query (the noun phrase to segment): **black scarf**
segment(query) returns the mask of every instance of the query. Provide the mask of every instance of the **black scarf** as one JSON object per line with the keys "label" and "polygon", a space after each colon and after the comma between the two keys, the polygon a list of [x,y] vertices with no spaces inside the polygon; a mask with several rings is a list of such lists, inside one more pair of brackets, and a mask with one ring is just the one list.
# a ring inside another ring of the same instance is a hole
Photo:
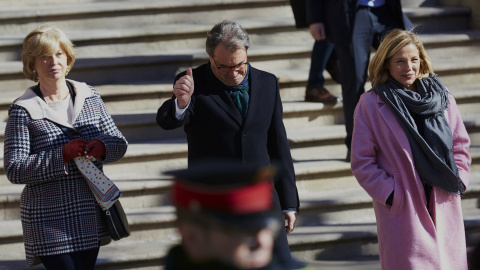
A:
{"label": "black scarf", "polygon": [[415,166],[424,185],[426,184],[436,187],[453,194],[463,194],[465,187],[459,177],[458,170],[453,155],[453,138],[452,133],[444,113],[449,104],[448,97],[448,91],[435,75],[415,81],[417,93],[406,89],[396,81],[392,79],[381,85],[377,86],[374,90],[383,100],[388,106],[405,132],[411,147]]}

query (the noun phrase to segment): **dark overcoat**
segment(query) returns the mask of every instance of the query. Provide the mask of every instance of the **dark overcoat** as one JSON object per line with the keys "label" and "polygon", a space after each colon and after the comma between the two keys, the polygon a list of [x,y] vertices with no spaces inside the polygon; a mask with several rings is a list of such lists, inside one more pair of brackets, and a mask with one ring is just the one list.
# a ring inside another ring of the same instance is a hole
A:
{"label": "dark overcoat", "polygon": [[[157,115],[157,123],[163,128],[169,130],[184,125],[188,143],[188,159],[189,165],[204,158],[221,158],[238,159],[245,163],[267,164],[276,163],[282,169],[275,181],[275,188],[278,194],[282,209],[299,208],[299,202],[292,159],[284,125],[282,103],[280,97],[278,80],[274,75],[249,66],[249,72],[250,98],[248,112],[244,120],[222,83],[215,76],[211,70],[210,63],[208,63],[193,69],[194,89],[190,104],[182,120],[178,120],[175,116],[175,96],[168,100],[159,108]],[[175,81],[186,73],[178,74]]]}

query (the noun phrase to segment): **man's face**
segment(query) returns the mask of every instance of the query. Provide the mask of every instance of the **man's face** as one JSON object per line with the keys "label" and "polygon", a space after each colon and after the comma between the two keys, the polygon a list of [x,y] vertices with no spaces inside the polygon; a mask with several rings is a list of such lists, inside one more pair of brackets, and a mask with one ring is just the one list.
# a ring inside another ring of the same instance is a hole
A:
{"label": "man's face", "polygon": [[182,245],[193,261],[202,262],[213,260],[221,262],[242,269],[260,268],[268,265],[272,260],[274,237],[279,227],[277,223],[272,222],[272,226],[268,226],[254,231],[248,231],[230,227],[219,221],[210,219],[207,223],[198,224],[190,221],[183,221],[179,223],[179,229],[182,236]]}
{"label": "man's face", "polygon": [[247,53],[245,49],[239,49],[233,52],[226,50],[223,44],[219,44],[214,51],[214,56],[210,56],[210,60],[211,68],[216,77],[223,83],[228,86],[234,86],[238,85],[242,82],[246,75],[247,71]]}
{"label": "man's face", "polygon": [[215,258],[223,262],[243,269],[258,268],[266,266],[272,259],[274,236],[273,231],[269,228],[265,228],[251,232],[244,232],[222,228],[213,228],[210,233],[210,242],[212,246],[212,251]]}

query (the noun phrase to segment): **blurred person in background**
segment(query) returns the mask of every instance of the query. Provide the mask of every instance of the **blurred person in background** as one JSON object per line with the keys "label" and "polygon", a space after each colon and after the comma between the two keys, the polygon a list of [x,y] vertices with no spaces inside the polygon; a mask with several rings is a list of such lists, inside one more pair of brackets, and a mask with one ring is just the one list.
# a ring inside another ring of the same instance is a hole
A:
{"label": "blurred person in background", "polygon": [[273,166],[259,166],[252,164],[244,164],[239,161],[227,160],[211,160],[207,159],[184,170],[171,171],[166,173],[175,177],[171,193],[172,203],[176,206],[178,230],[182,238],[182,243],[172,248],[167,256],[166,263],[166,270],[200,270],[207,269],[212,270],[259,269],[268,270],[311,269],[306,267],[298,268],[293,268],[283,263],[278,254],[274,252],[273,245],[275,237],[282,228],[273,208],[273,185],[272,181],[276,170]]}

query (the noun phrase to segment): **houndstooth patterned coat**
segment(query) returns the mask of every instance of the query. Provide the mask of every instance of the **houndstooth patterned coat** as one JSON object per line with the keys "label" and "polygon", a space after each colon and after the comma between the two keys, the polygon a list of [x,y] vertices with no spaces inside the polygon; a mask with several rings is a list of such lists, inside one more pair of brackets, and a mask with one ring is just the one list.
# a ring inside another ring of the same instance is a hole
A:
{"label": "houndstooth patterned coat", "polygon": [[127,141],[115,125],[100,96],[93,88],[84,83],[68,80],[74,87],[76,94],[74,109],[74,121],[73,126],[57,117],[54,111],[50,109],[44,101],[33,92],[32,87],[27,89],[24,95],[13,102],[9,110],[9,115],[4,137],[4,166],[8,179],[15,184],[26,184],[21,196],[21,216],[28,267],[41,262],[38,256],[68,253],[95,248],[110,241],[101,214],[101,210],[84,178],[77,168],[73,160],[64,165],[61,148],[70,140],[57,125],[58,124],[75,129],[79,133],[73,136],[86,140],[99,139],[106,145],[106,154],[104,160],[94,162],[101,169],[103,163],[114,162],[123,157],[127,149]]}

